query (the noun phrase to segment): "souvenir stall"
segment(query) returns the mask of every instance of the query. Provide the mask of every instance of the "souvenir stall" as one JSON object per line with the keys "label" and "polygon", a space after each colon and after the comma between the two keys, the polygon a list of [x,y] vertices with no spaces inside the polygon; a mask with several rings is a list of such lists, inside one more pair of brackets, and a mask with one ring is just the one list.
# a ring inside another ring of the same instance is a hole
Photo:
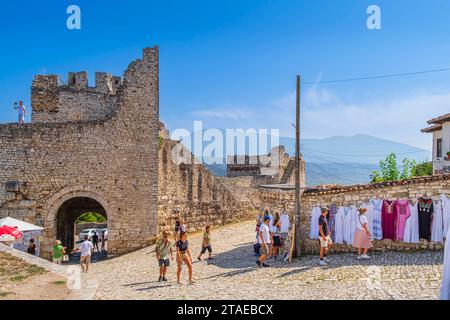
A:
{"label": "souvenir stall", "polygon": [[[419,243],[421,238],[429,242],[443,243],[450,228],[450,199],[444,193],[439,196],[431,198],[423,197],[416,199],[371,199],[362,204],[354,204],[338,207],[333,204],[328,216],[330,228],[332,232],[335,243],[352,245],[358,214],[358,207],[364,207],[367,209],[366,216],[368,220],[368,227],[372,236],[372,240],[378,240],[389,239],[393,241],[409,243]],[[321,211],[319,207],[313,207],[311,215],[310,239],[318,239],[319,235],[318,222]]]}
{"label": "souvenir stall", "polygon": [[12,244],[13,248],[21,251],[26,252],[29,244],[30,239],[34,239],[36,246],[36,255],[39,256],[40,252],[40,238],[44,228],[35,225],[16,219],[9,217],[5,217],[7,218],[0,219],[0,227],[5,226],[15,228],[17,227],[17,230],[21,232],[22,237],[16,240]]}

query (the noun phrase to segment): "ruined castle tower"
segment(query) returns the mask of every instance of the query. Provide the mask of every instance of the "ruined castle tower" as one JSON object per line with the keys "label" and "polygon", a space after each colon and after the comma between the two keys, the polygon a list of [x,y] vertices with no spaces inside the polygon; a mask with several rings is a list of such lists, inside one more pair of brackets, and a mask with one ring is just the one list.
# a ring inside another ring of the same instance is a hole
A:
{"label": "ruined castle tower", "polygon": [[57,238],[70,248],[74,246],[74,222],[82,213],[93,211],[106,216],[108,225],[108,254],[120,254],[149,245],[156,235],[157,225],[159,100],[158,47],[144,49],[142,58],[131,63],[122,78],[103,73],[96,73],[94,87],[89,86],[87,72],[69,73],[67,84],[61,85],[56,75],[36,76],[32,84],[32,123],[22,125],[14,124],[0,125],[0,218],[9,216],[43,226],[45,230],[41,242],[41,257],[50,258],[52,245]]}

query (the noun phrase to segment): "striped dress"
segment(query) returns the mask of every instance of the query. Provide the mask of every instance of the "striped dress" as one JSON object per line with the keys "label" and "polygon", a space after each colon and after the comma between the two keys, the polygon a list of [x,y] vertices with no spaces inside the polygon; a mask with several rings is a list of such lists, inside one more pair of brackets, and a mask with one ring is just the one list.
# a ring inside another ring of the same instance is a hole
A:
{"label": "striped dress", "polygon": [[382,224],[382,207],[383,201],[380,199],[375,199],[377,200],[372,200],[373,210],[373,239],[375,240],[379,240],[383,239]]}

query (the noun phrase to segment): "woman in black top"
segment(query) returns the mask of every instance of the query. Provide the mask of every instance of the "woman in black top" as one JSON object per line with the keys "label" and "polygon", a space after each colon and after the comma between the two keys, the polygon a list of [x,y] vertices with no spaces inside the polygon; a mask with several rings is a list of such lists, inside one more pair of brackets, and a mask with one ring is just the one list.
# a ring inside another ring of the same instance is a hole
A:
{"label": "woman in black top", "polygon": [[180,280],[183,262],[187,265],[189,273],[189,284],[194,284],[194,281],[192,279],[192,260],[188,246],[187,235],[185,232],[181,232],[180,235],[180,240],[178,240],[176,244],[177,252],[177,262],[178,266],[177,275],[178,284],[181,284]]}
{"label": "woman in black top", "polygon": [[36,246],[35,241],[32,237],[29,241],[29,244],[27,249],[27,253],[31,254],[32,255],[36,255]]}

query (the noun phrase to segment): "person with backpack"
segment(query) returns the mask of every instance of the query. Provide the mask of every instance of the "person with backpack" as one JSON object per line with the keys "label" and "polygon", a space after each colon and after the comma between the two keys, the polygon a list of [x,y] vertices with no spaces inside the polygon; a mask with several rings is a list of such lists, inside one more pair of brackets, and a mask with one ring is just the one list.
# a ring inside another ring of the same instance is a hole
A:
{"label": "person with backpack", "polygon": [[173,260],[173,255],[172,244],[169,238],[168,239],[169,234],[167,231],[163,231],[163,237],[157,241],[155,248],[156,254],[156,258],[157,258],[160,270],[159,282],[163,281],[167,281],[166,275],[167,269],[170,265],[169,255],[170,253],[170,259]]}
{"label": "person with backpack", "polygon": [[206,253],[207,250],[209,254],[209,259],[212,259],[212,250],[211,241],[210,226],[206,226],[204,234],[203,233],[202,249],[197,259],[200,261],[202,260],[202,255]]}

